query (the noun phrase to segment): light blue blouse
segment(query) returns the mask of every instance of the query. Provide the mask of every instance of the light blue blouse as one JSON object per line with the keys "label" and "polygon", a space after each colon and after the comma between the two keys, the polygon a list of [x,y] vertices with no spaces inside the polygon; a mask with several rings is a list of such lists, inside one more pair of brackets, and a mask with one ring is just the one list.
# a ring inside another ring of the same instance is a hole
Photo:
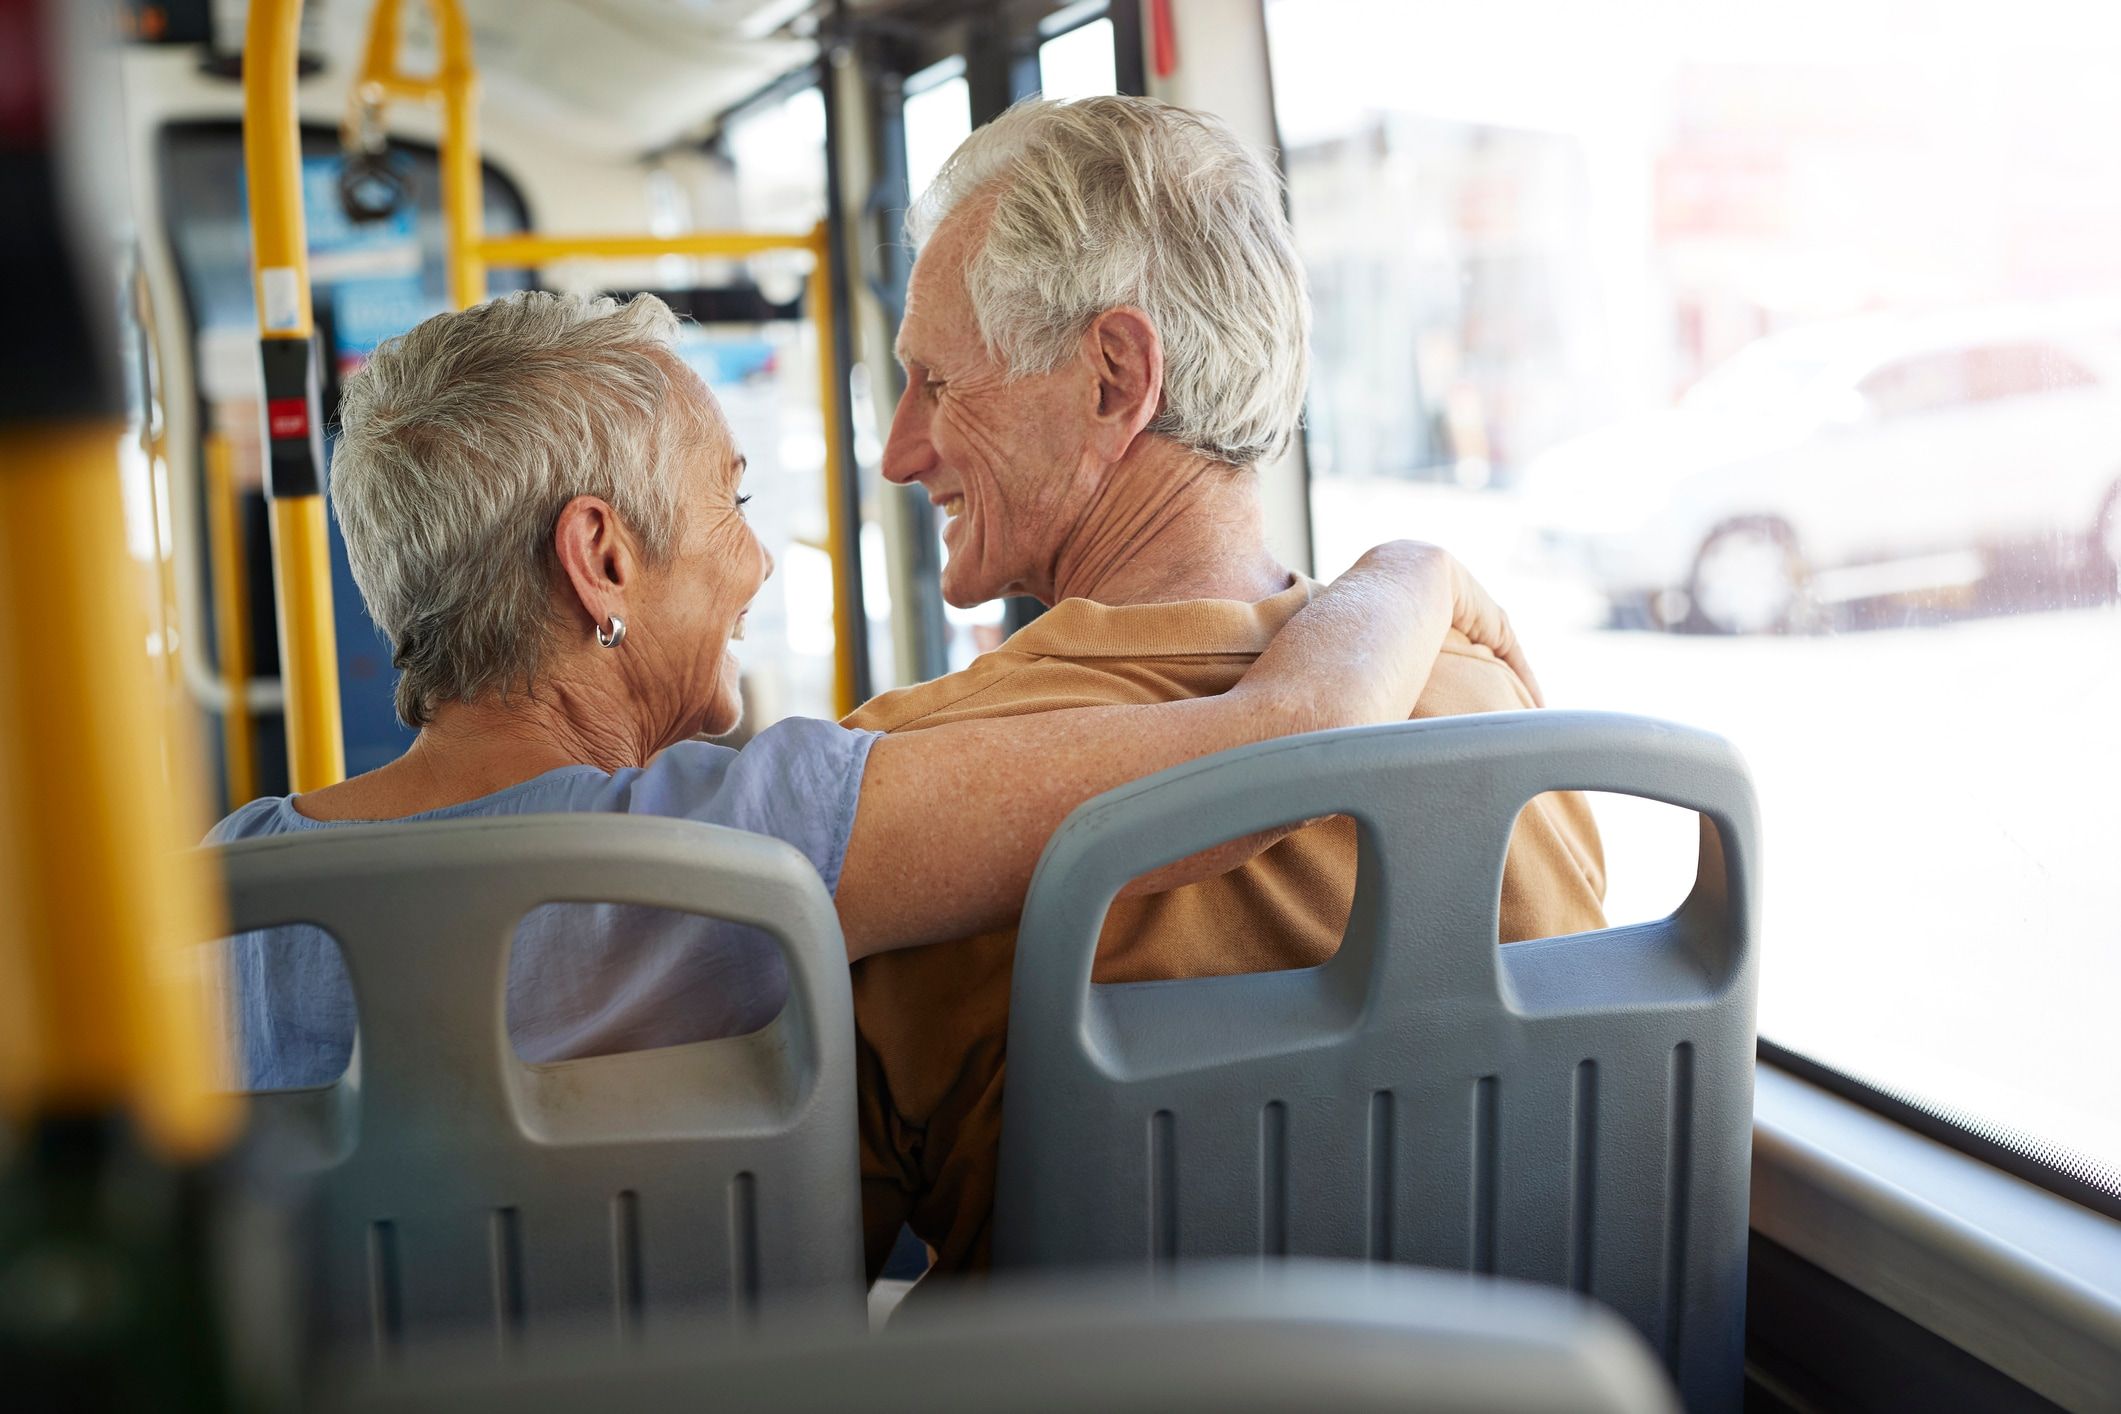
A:
{"label": "light blue blouse", "polygon": [[[758,930],[693,915],[611,904],[554,904],[525,916],[510,959],[508,1025],[520,1057],[538,1062],[650,1048],[748,1033],[772,1021],[787,997],[787,970],[777,943]],[[609,774],[589,765],[565,767],[472,801],[403,818],[403,822],[520,814],[592,811],[686,818],[775,836],[797,847],[815,865],[829,894],[836,890],[869,749],[879,735],[808,719],[788,719],[767,728],[741,750],[700,742],[680,742],[645,766]],[[328,1084],[347,1069],[355,1030],[355,998],[338,949],[322,931],[304,925],[242,934],[230,940],[230,969],[249,1089]],[[310,820],[282,797],[267,797],[238,809],[208,834],[210,844],[365,822]]]}

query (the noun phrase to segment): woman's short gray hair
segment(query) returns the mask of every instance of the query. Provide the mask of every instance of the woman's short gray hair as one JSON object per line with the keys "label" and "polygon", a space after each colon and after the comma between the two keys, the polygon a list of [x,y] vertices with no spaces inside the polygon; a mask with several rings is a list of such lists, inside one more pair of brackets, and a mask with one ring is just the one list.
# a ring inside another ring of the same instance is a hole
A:
{"label": "woman's short gray hair", "polygon": [[1094,317],[1111,308],[1133,305],[1150,315],[1164,346],[1164,407],[1149,428],[1215,460],[1245,467],[1281,454],[1300,424],[1308,370],[1309,299],[1275,171],[1217,119],[1150,98],[1100,97],[1067,102],[1025,101],[970,135],[909,214],[909,232],[923,240],[949,212],[974,197],[993,199],[987,234],[966,272],[973,312],[990,351],[1015,377],[1060,367]]}
{"label": "woman's short gray hair", "polygon": [[554,625],[552,596],[559,572],[553,536],[558,514],[573,497],[592,494],[612,504],[654,563],[671,553],[679,530],[676,452],[708,435],[699,401],[680,389],[688,373],[671,350],[679,321],[662,301],[643,294],[626,303],[526,291],[432,318],[385,344],[344,384],[340,436],[330,467],[330,496],[368,612],[394,649],[397,713],[409,726],[425,725],[437,704],[531,685]]}

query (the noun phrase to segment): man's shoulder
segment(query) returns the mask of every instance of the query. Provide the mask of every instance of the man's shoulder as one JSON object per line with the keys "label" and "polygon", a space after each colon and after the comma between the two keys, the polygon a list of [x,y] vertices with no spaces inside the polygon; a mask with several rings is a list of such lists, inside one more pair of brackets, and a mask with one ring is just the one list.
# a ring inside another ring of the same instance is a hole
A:
{"label": "man's shoulder", "polygon": [[937,726],[954,721],[1154,700],[1172,693],[1143,694],[1125,663],[1024,653],[1004,647],[985,654],[963,669],[930,681],[880,694],[843,720],[846,726],[887,733]]}
{"label": "man's shoulder", "polygon": [[1087,706],[1149,703],[1216,694],[1229,689],[1285,622],[1307,602],[1311,586],[1300,581],[1263,601],[1204,599],[1113,605],[1077,598],[1065,600],[963,670],[926,683],[883,694],[846,719],[847,726],[887,732],[919,728],[972,717],[1010,716]]}
{"label": "man's shoulder", "polygon": [[1484,646],[1477,645],[1454,629],[1450,632],[1412,715],[1419,718],[1526,709],[1535,706],[1528,692],[1514,671]]}
{"label": "man's shoulder", "polygon": [[928,681],[887,691],[869,700],[841,721],[846,727],[888,733],[916,723],[925,718],[964,703],[1024,666],[1018,655],[997,651],[981,655],[965,668]]}

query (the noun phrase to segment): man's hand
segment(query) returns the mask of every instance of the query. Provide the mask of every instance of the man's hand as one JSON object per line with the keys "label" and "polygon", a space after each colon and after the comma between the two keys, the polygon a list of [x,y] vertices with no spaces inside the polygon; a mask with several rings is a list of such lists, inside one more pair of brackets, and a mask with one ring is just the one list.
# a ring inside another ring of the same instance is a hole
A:
{"label": "man's hand", "polygon": [[1508,665],[1523,683],[1536,706],[1545,707],[1544,698],[1521,642],[1517,639],[1507,614],[1455,559],[1448,557],[1453,574],[1453,625],[1474,642],[1487,647]]}

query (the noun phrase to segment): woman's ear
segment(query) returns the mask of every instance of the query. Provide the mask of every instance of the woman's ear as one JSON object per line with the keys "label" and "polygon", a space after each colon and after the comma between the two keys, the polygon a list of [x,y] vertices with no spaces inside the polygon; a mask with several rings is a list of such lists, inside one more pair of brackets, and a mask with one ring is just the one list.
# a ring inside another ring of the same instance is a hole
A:
{"label": "woman's ear", "polygon": [[598,497],[583,495],[571,499],[559,513],[553,534],[556,555],[566,581],[583,614],[592,626],[602,626],[614,615],[624,617],[627,593],[640,570],[634,546],[611,505]]}
{"label": "woman's ear", "polygon": [[1160,336],[1145,311],[1125,305],[1101,313],[1085,334],[1085,351],[1092,362],[1097,378],[1097,404],[1094,417],[1098,441],[1108,461],[1118,461],[1162,407],[1164,365]]}

